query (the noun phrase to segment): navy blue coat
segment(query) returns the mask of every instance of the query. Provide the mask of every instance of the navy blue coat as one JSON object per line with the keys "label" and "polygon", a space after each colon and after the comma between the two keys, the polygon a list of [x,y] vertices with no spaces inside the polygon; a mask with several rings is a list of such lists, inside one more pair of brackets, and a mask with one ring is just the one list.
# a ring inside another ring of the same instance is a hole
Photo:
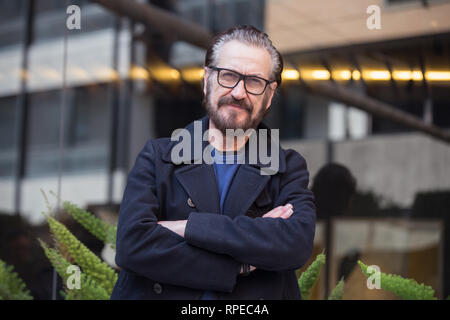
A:
{"label": "navy blue coat", "polygon": [[[247,151],[246,163],[240,165],[230,187],[224,206],[224,214],[220,214],[219,195],[213,165],[197,162],[192,151],[192,164],[174,164],[171,160],[171,150],[177,142],[166,138],[148,140],[128,176],[119,215],[115,262],[122,269],[110,299],[199,299],[205,290],[214,290],[219,299],[301,299],[296,277],[295,270],[303,266],[312,254],[316,217],[312,193],[308,189],[309,175],[305,160],[297,151],[279,149],[279,172],[274,175],[260,175],[260,168],[266,166],[259,161],[255,164],[249,164]],[[294,212],[288,219],[260,217],[274,208],[288,203],[293,205]],[[185,238],[156,223],[161,220],[186,220]],[[243,262],[258,268],[247,276],[238,275]],[[202,120],[202,133],[209,127],[209,119],[205,116]],[[185,128],[193,134],[194,127],[192,122]],[[266,127],[261,123],[258,129]]]}

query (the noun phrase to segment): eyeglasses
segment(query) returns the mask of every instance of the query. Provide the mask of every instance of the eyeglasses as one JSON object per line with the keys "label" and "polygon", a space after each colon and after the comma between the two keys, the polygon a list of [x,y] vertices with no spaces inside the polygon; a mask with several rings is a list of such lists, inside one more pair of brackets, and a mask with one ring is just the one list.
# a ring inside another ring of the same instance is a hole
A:
{"label": "eyeglasses", "polygon": [[217,83],[223,87],[232,89],[236,87],[241,80],[245,81],[244,82],[244,87],[247,92],[254,95],[259,95],[263,94],[267,86],[273,82],[257,76],[244,75],[235,71],[229,69],[212,66],[209,68],[218,72],[217,77]]}

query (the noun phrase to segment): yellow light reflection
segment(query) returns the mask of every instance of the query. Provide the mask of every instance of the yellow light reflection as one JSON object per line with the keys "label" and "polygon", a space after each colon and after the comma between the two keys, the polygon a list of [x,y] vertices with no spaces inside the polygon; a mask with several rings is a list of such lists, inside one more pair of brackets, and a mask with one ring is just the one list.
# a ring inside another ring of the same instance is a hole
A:
{"label": "yellow light reflection", "polygon": [[426,80],[431,81],[449,81],[450,79],[450,72],[448,71],[429,71],[425,73],[425,76]]}
{"label": "yellow light reflection", "polygon": [[180,77],[180,73],[179,71],[175,69],[171,69],[169,72],[170,77],[175,80],[179,79]]}
{"label": "yellow light reflection", "polygon": [[363,78],[366,80],[390,80],[391,78],[390,72],[386,70],[367,70],[363,71]]}
{"label": "yellow light reflection", "polygon": [[69,68],[69,74],[71,78],[76,78],[82,80],[90,80],[91,78],[91,77],[87,71],[79,67],[74,67],[76,66]]}
{"label": "yellow light reflection", "polygon": [[[332,77],[336,80],[349,80],[353,77],[353,80],[360,80],[362,78],[369,81],[389,81],[391,78],[397,81],[407,81],[411,80],[416,81],[422,81],[424,77],[423,73],[419,70],[401,70],[401,69],[392,71],[392,76],[389,70],[384,70],[380,69],[376,70],[363,70],[362,73],[357,70],[351,70],[341,69],[332,71]],[[325,69],[301,69],[300,76],[305,80],[330,80],[330,72]],[[446,70],[437,70],[433,71],[429,71],[425,73],[425,78],[429,81],[450,81],[450,71]],[[289,80],[298,79],[299,75],[296,70],[288,69],[282,72],[283,80]]]}
{"label": "yellow light reflection", "polygon": [[62,78],[60,73],[56,70],[51,68],[45,67],[39,67],[38,71],[43,77],[54,80],[61,80]]}
{"label": "yellow light reflection", "polygon": [[299,72],[297,70],[293,69],[284,69],[282,73],[282,80],[298,80],[300,76]]}
{"label": "yellow light reflection", "polygon": [[310,70],[306,69],[307,70],[301,70],[301,77],[306,80],[326,80],[330,79],[330,72],[329,74],[328,70],[322,69],[314,69]]}
{"label": "yellow light reflection", "polygon": [[333,71],[332,74],[333,79],[338,80],[350,80],[352,76],[351,72],[348,70],[335,70],[337,71]]}
{"label": "yellow light reflection", "polygon": [[423,79],[422,72],[420,71],[414,71],[400,70],[396,70],[398,71],[393,71],[392,76],[394,80],[400,80],[398,81],[404,80],[409,81],[407,80],[412,80],[419,81]]}
{"label": "yellow light reflection", "polygon": [[150,68],[150,73],[152,77],[158,81],[163,82],[169,82],[177,80],[181,79],[180,78],[180,72],[177,70],[172,68],[166,67],[157,67],[153,68]]}
{"label": "yellow light reflection", "polygon": [[134,80],[147,80],[150,78],[148,70],[145,69],[145,68],[138,66],[134,66],[130,69],[129,73],[129,77]]}
{"label": "yellow light reflection", "polygon": [[117,80],[118,78],[117,72],[111,68],[105,67],[99,67],[94,70],[96,77],[97,77],[104,80]]}
{"label": "yellow light reflection", "polygon": [[312,77],[317,80],[326,80],[330,79],[330,75],[329,71],[325,70],[314,70],[312,73]]}
{"label": "yellow light reflection", "polygon": [[197,67],[193,67],[191,68],[186,68],[182,70],[181,71],[181,75],[184,80],[188,82],[198,82],[202,80],[204,75],[204,69],[202,68]]}
{"label": "yellow light reflection", "polygon": [[412,79],[415,80],[420,81],[418,80],[423,80],[423,75],[421,71],[413,71],[412,74]]}
{"label": "yellow light reflection", "polygon": [[25,80],[29,79],[29,71],[25,69],[17,69],[19,70],[15,69],[17,70],[13,73],[16,73],[18,77],[19,78],[23,80]]}

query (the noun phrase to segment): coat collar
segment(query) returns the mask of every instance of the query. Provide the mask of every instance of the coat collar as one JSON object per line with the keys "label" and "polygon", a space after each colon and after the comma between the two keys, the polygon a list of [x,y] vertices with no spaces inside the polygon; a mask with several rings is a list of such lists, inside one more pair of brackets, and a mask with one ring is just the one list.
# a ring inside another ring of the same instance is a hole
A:
{"label": "coat collar", "polygon": [[[278,172],[283,173],[286,169],[285,154],[278,141],[274,141],[270,134],[270,130],[262,121],[255,132],[257,143],[257,159],[250,164],[249,153],[249,142],[246,143],[245,148],[245,166],[252,166],[260,169],[270,167],[270,164],[262,163],[259,152],[259,143],[258,134],[260,129],[266,129],[269,135],[269,137],[266,142],[266,150],[270,153],[266,156],[270,156],[271,144],[274,143],[277,145],[279,157],[279,165]],[[190,140],[191,149],[189,161],[183,164],[204,164],[203,158],[198,156],[203,154],[203,150],[208,146],[209,142],[202,140],[202,153],[195,152],[194,147],[194,132],[196,129],[193,121],[184,128],[189,132],[191,141]],[[172,150],[179,141],[170,141],[168,145],[166,145],[165,150],[162,150],[162,160],[166,162],[173,163],[171,156]],[[195,121],[201,121],[201,128],[200,137],[203,137],[203,133],[209,128],[209,116],[205,116],[202,118]]]}

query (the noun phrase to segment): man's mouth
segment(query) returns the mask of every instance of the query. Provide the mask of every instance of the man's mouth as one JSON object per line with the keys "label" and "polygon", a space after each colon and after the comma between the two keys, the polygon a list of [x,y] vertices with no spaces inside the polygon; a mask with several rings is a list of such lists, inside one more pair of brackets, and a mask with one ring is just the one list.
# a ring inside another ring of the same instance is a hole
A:
{"label": "man's mouth", "polygon": [[222,106],[229,107],[230,107],[241,110],[248,110],[244,107],[239,105],[233,104],[225,104]]}

